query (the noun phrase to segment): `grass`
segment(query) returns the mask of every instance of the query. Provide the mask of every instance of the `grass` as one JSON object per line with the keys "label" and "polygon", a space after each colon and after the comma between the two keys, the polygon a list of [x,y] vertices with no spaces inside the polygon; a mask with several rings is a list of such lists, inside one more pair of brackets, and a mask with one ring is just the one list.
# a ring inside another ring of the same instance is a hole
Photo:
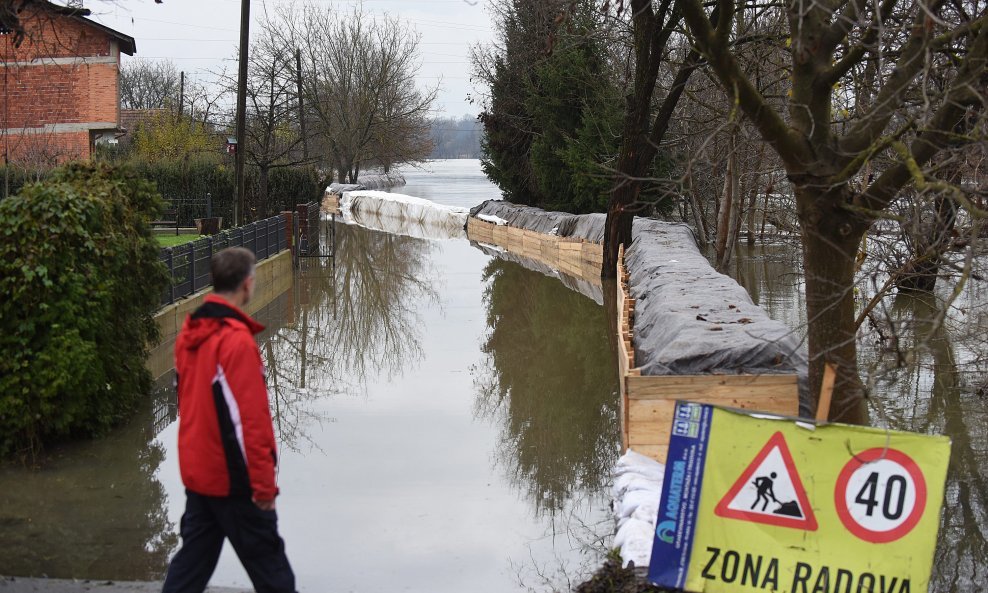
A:
{"label": "grass", "polygon": [[191,234],[173,235],[174,234],[169,235],[159,234],[156,237],[161,247],[172,247],[184,244],[201,238],[200,235]]}

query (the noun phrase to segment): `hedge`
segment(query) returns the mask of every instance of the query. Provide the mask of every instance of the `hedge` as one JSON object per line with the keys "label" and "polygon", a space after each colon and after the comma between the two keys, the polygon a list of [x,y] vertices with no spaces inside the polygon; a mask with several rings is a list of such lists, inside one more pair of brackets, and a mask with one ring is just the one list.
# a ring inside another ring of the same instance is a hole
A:
{"label": "hedge", "polygon": [[0,201],[0,321],[0,455],[35,452],[51,441],[69,437],[97,435],[128,417],[136,402],[150,392],[151,378],[144,364],[149,347],[157,340],[157,326],[152,318],[167,282],[166,272],[158,260],[159,248],[147,222],[159,215],[163,203],[154,186],[130,170],[90,165],[72,165],[51,172],[45,182],[24,185],[18,194]]}

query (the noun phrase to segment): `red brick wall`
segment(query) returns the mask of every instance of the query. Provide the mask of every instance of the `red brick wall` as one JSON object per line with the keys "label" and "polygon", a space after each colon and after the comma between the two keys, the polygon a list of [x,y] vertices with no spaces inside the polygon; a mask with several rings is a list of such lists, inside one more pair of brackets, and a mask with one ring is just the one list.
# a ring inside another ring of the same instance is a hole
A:
{"label": "red brick wall", "polygon": [[16,49],[10,48],[10,53],[5,55],[6,59],[13,61],[22,61],[45,57],[51,58],[84,56],[88,57],[111,56],[111,39],[104,33],[76,19],[27,8],[21,15],[21,21],[25,27],[26,35],[20,47]]}
{"label": "red brick wall", "polygon": [[34,13],[23,19],[27,34],[20,48],[15,48],[9,35],[0,37],[0,55],[6,65],[5,72],[0,72],[0,127],[5,130],[12,130],[4,142],[12,161],[41,161],[36,165],[90,157],[89,131],[75,129],[61,133],[38,133],[39,129],[55,124],[86,124],[94,122],[119,122],[119,52],[111,63],[52,64],[52,58],[105,58],[114,56],[112,39],[104,33],[70,17]]}
{"label": "red brick wall", "polygon": [[0,147],[0,153],[6,148],[11,162],[35,166],[47,167],[74,160],[85,160],[90,158],[90,135],[88,131],[64,133],[27,133],[13,134],[1,139],[10,144]]}

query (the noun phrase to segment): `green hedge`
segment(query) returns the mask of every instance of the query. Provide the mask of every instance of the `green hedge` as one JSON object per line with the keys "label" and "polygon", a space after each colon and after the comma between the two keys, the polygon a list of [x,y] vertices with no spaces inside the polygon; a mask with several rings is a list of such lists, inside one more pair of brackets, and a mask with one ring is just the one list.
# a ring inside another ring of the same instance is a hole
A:
{"label": "green hedge", "polygon": [[[233,215],[234,171],[233,166],[205,161],[151,163],[138,161],[130,161],[137,174],[153,183],[166,202],[179,202],[191,200],[204,201],[208,193],[212,196],[212,216],[223,216],[225,228],[229,226]],[[288,167],[271,169],[269,173],[268,198],[264,204],[259,195],[258,172],[257,167],[248,167],[246,174],[246,207],[248,221],[261,220],[284,210],[294,210],[296,205],[321,199],[328,181],[315,167]],[[51,172],[29,170],[11,165],[10,170],[10,194],[16,194],[26,183],[46,178]],[[203,206],[180,206],[179,219],[182,224],[191,226],[192,219],[205,216]],[[2,195],[4,168],[0,165],[0,195]]]}
{"label": "green hedge", "polygon": [[153,316],[168,278],[158,259],[159,248],[147,222],[159,215],[162,203],[155,187],[131,170],[89,165],[72,165],[51,172],[45,182],[25,185],[18,194],[0,201],[0,322],[0,455],[38,450],[47,442],[68,437],[95,435],[127,417],[136,402],[150,392],[151,378],[144,365],[148,349],[158,336]]}

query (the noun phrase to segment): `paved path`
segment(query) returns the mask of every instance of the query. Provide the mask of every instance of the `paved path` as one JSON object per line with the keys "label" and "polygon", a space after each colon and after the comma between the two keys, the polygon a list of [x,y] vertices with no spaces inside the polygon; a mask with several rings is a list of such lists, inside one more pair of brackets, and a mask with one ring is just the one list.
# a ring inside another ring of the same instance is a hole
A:
{"label": "paved path", "polygon": [[[160,593],[162,582],[136,582],[120,581],[29,578],[0,577],[0,593]],[[247,590],[220,587],[208,587],[205,593],[251,593]]]}

